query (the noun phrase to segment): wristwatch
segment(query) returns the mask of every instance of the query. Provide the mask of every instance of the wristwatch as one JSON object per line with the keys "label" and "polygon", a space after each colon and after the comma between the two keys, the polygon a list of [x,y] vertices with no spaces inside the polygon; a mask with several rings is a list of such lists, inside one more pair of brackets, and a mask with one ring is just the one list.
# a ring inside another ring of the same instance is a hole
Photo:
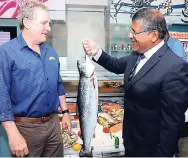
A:
{"label": "wristwatch", "polygon": [[63,109],[62,114],[67,113],[69,113],[69,110],[67,109],[65,110],[64,111]]}

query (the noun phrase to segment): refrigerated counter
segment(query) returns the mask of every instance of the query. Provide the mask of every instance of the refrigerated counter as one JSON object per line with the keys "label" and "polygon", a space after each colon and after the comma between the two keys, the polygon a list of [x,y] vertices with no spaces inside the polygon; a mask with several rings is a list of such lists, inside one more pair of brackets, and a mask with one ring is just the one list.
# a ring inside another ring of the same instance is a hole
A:
{"label": "refrigerated counter", "polygon": [[[97,124],[95,132],[95,137],[92,138],[91,145],[93,148],[93,152],[94,156],[105,157],[118,156],[122,156],[124,153],[124,149],[122,137],[122,123],[124,112],[123,106],[124,102],[123,98],[124,96],[123,75],[117,75],[109,72],[105,70],[100,70],[96,72],[99,88],[99,102],[98,107],[99,107]],[[72,145],[76,143],[82,144],[82,141],[78,134],[80,130],[79,121],[79,116],[76,105],[79,76],[78,71],[76,70],[74,71],[61,71],[61,75],[63,82],[64,87],[66,92],[67,104],[68,107],[71,112],[72,118],[72,129],[73,133],[79,137]],[[65,146],[64,152],[65,156],[70,155],[78,156],[79,151],[74,151],[70,143],[69,146]],[[119,146],[116,148],[114,144],[115,142],[115,137],[119,137]],[[106,129],[110,129],[110,131],[105,131]],[[105,127],[107,124],[108,128]]]}

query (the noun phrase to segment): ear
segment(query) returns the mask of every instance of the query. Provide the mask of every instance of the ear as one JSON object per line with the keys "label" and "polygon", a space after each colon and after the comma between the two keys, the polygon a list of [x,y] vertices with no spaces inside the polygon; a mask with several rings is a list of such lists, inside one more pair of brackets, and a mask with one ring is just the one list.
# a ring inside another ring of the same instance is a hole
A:
{"label": "ear", "polygon": [[23,24],[26,29],[30,28],[29,27],[29,22],[27,18],[24,18],[23,20]]}
{"label": "ear", "polygon": [[158,31],[153,31],[152,34],[152,42],[154,43],[159,39],[159,35]]}

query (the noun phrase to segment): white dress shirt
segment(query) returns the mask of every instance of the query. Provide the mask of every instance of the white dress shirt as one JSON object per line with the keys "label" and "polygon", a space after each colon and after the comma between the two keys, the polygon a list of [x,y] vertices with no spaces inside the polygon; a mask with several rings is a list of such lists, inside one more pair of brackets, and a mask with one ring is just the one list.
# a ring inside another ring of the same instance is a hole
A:
{"label": "white dress shirt", "polygon": [[140,61],[137,67],[136,66],[135,76],[138,72],[150,58],[156,51],[157,53],[157,50],[163,46],[164,42],[164,40],[161,41],[161,42],[146,52],[144,54],[145,58],[141,60]]}

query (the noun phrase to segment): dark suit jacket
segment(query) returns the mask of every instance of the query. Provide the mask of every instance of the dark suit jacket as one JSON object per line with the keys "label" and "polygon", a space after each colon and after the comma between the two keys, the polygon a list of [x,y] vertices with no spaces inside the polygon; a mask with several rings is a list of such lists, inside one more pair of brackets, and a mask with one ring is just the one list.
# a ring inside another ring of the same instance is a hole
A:
{"label": "dark suit jacket", "polygon": [[131,83],[128,83],[128,77],[137,59],[136,52],[130,55],[119,59],[110,56],[104,51],[97,62],[99,64],[108,70],[117,74],[121,74],[124,73],[124,86],[125,90],[124,103],[125,112],[123,126],[123,134],[125,149],[130,155],[128,156],[165,156],[173,156],[176,150],[180,132],[180,128],[184,120],[184,114],[188,105],[188,64],[174,53],[171,50],[165,43],[146,63],[135,76],[131,81]]}

